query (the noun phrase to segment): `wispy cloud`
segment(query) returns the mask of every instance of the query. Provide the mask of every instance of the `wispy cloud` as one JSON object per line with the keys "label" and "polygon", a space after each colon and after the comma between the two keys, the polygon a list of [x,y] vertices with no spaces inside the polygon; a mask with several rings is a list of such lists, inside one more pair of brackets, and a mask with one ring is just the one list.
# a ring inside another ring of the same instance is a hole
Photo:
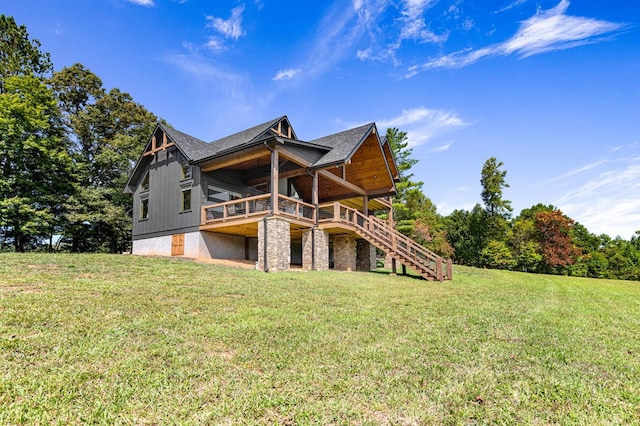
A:
{"label": "wispy cloud", "polygon": [[245,9],[245,5],[241,5],[232,9],[230,17],[226,20],[218,17],[208,16],[206,18],[209,22],[208,26],[227,38],[236,39],[246,34],[242,26],[242,15]]}
{"label": "wispy cloud", "polygon": [[150,7],[154,6],[154,1],[152,0],[127,0],[132,3],[143,6]]}
{"label": "wispy cloud", "polygon": [[505,12],[521,5],[525,3],[526,3],[527,0],[516,0],[511,3],[493,12],[493,14],[497,14]]}
{"label": "wispy cloud", "polygon": [[619,235],[627,239],[640,229],[640,158],[637,154],[610,160],[594,162],[566,173],[547,182],[552,183],[556,186],[561,182],[569,188],[558,198],[553,203],[568,215],[584,225],[592,232],[597,234],[606,233],[613,237]]}
{"label": "wispy cloud", "polygon": [[[355,46],[371,28],[376,25],[378,17],[383,13],[388,0],[352,0],[351,4],[347,6],[342,2],[337,2],[329,9],[318,23],[316,33],[304,47],[305,54],[299,56],[300,60],[288,68],[278,72],[273,80],[285,79],[296,76],[303,72],[308,76],[314,76],[325,72],[333,67],[347,56],[355,54]],[[291,70],[297,71],[292,75]]]}
{"label": "wispy cloud", "polygon": [[300,74],[301,70],[302,69],[296,68],[294,69],[290,69],[282,70],[278,71],[274,77],[271,79],[275,81],[282,80],[288,80],[293,78],[299,74]]}
{"label": "wispy cloud", "polygon": [[625,27],[625,24],[605,21],[590,18],[570,16],[566,14],[569,4],[569,0],[561,0],[557,6],[548,10],[540,11],[532,17],[522,22],[516,34],[511,38],[504,42],[477,49],[468,49],[434,58],[422,64],[409,67],[405,77],[410,78],[423,71],[436,68],[461,68],[472,64],[485,57],[498,56],[518,55],[523,58],[551,51],[573,48],[578,46],[602,41],[604,36],[613,34]]}
{"label": "wispy cloud", "polygon": [[[425,144],[436,138],[455,130],[463,128],[471,124],[465,121],[452,112],[436,109],[430,109],[421,107],[401,111],[402,114],[394,118],[378,121],[377,124],[380,129],[392,128],[395,127],[407,132],[408,141],[410,146],[415,146]],[[450,148],[452,144],[445,144],[433,150],[442,152]]]}
{"label": "wispy cloud", "polygon": [[402,0],[401,16],[398,20],[400,24],[400,33],[398,43],[404,40],[414,40],[431,43],[439,43],[447,39],[447,35],[437,35],[428,28],[424,16],[425,10],[431,7],[437,1],[433,0]]}
{"label": "wispy cloud", "polygon": [[238,73],[225,70],[222,66],[198,55],[190,54],[192,55],[170,55],[163,58],[164,61],[175,66],[197,82],[206,85],[207,89],[222,96],[218,99],[225,99],[238,105],[244,105],[248,103],[246,97],[248,81],[245,75]]}
{"label": "wispy cloud", "polygon": [[432,150],[432,152],[443,152],[447,151],[453,146],[453,142],[451,142],[449,143],[435,147]]}
{"label": "wispy cloud", "polygon": [[[404,42],[409,40],[421,43],[441,44],[448,39],[448,33],[437,34],[430,29],[425,20],[425,12],[436,4],[436,0],[401,0],[398,4],[399,13],[385,31],[381,30],[378,25],[371,27],[368,33],[371,43],[367,48],[358,50],[356,56],[361,60],[390,61],[397,65],[399,64],[396,54]],[[381,7],[384,11],[391,3],[385,3]]]}

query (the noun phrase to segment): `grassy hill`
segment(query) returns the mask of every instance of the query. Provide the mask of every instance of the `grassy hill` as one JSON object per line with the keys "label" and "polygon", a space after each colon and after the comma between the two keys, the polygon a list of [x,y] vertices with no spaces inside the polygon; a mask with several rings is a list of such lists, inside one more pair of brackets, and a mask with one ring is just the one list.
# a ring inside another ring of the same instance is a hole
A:
{"label": "grassy hill", "polygon": [[513,424],[640,424],[640,282],[579,279],[457,267],[454,282],[436,283],[375,273],[299,272],[271,274],[171,259],[107,255],[0,254],[0,424],[32,423],[177,424],[473,424],[490,423]]}

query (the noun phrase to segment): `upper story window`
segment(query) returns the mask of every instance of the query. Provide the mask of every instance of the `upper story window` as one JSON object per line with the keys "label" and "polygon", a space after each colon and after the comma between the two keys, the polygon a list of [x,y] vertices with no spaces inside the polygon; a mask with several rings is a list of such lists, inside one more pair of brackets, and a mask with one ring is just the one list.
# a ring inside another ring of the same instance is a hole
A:
{"label": "upper story window", "polygon": [[144,191],[149,190],[149,172],[147,171],[142,181],[141,186],[141,190]]}
{"label": "upper story window", "polygon": [[192,177],[192,171],[191,166],[187,163],[181,163],[181,180],[185,180],[193,178]]}
{"label": "upper story window", "polygon": [[139,220],[144,220],[148,219],[149,215],[149,199],[147,198],[141,200],[140,209]]}
{"label": "upper story window", "polygon": [[181,211],[187,211],[191,210],[191,190],[190,188],[188,189],[183,189],[181,192]]}

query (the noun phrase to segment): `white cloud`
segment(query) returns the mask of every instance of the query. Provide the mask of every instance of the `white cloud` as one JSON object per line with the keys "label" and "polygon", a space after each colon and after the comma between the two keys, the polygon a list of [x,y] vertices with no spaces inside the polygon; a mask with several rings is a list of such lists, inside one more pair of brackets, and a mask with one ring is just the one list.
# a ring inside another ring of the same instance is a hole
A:
{"label": "white cloud", "polygon": [[[425,20],[425,12],[436,4],[436,0],[401,0],[397,6],[399,13],[391,25],[380,25],[376,22],[368,27],[368,35],[371,41],[369,46],[356,52],[359,60],[389,61],[396,65],[400,63],[396,56],[398,51],[402,46],[403,42],[410,40],[420,43],[440,44],[448,40],[448,33],[437,34],[430,29]],[[376,9],[380,12],[385,11],[393,2],[381,2]],[[383,15],[377,13],[370,15],[375,18]]]}
{"label": "white cloud", "polygon": [[424,42],[437,43],[443,42],[447,39],[447,35],[442,35],[438,36],[428,29],[423,15],[426,9],[430,8],[436,2],[433,0],[403,0],[400,19],[398,20],[401,26],[399,39],[396,44],[400,44],[404,40],[408,40],[412,39]]}
{"label": "white cloud", "polygon": [[435,147],[431,150],[434,152],[443,152],[448,150],[453,146],[453,142],[452,142],[436,147]]}
{"label": "white cloud", "polygon": [[245,9],[245,5],[241,5],[232,9],[230,18],[226,20],[221,18],[211,16],[207,16],[206,19],[210,21],[208,27],[212,28],[227,38],[237,39],[246,33],[242,27],[242,15]]}
{"label": "white cloud", "polygon": [[[452,112],[436,109],[419,108],[404,110],[400,116],[385,120],[381,120],[376,123],[381,130],[383,129],[395,127],[407,132],[408,141],[410,146],[415,146],[427,143],[434,139],[450,132],[471,125]],[[440,147],[440,151],[444,151],[452,145],[448,144]]]}
{"label": "white cloud", "polygon": [[515,1],[504,7],[492,13],[497,14],[502,13],[524,4],[527,0],[515,0]]}
{"label": "white cloud", "polygon": [[219,65],[196,55],[173,55],[162,58],[166,62],[172,64],[198,82],[206,87],[206,90],[211,91],[219,95],[221,99],[225,99],[241,109],[248,104],[246,93],[249,92],[247,78],[243,74],[226,71]]}
{"label": "white cloud", "polygon": [[208,41],[204,46],[206,48],[211,51],[217,52],[221,51],[226,50],[226,47],[223,40],[217,37],[210,37]]}
{"label": "white cloud", "polygon": [[154,6],[154,1],[152,0],[127,0],[130,2],[139,5],[143,6],[150,7]]}
{"label": "white cloud", "polygon": [[354,45],[362,39],[369,29],[376,25],[378,18],[383,11],[387,4],[387,0],[353,0],[351,6],[346,8],[342,2],[336,2],[323,17],[318,24],[316,34],[305,48],[305,52],[301,57],[300,63],[291,69],[304,69],[306,75],[314,75],[325,72],[349,54],[355,54]]}
{"label": "white cloud", "polygon": [[620,236],[628,240],[636,231],[640,230],[640,156],[634,155],[611,160],[595,162],[566,173],[557,178],[547,181],[555,186],[569,187],[553,204],[570,217],[586,226],[589,231],[596,234],[605,233],[612,237]]}
{"label": "white cloud", "polygon": [[278,71],[274,77],[271,79],[275,81],[284,80],[288,80],[293,78],[301,72],[301,69],[297,68],[293,69],[289,69],[283,70]]}
{"label": "white cloud", "polygon": [[549,10],[539,12],[532,17],[522,22],[516,34],[510,39],[505,42],[478,49],[469,49],[434,58],[420,65],[409,67],[405,77],[409,78],[422,71],[437,68],[461,68],[472,64],[485,57],[494,56],[504,56],[516,54],[522,58],[551,51],[567,49],[586,44],[602,41],[602,36],[613,34],[623,28],[624,24],[605,21],[590,18],[569,16],[566,12],[569,6],[569,0],[561,0],[557,6]]}

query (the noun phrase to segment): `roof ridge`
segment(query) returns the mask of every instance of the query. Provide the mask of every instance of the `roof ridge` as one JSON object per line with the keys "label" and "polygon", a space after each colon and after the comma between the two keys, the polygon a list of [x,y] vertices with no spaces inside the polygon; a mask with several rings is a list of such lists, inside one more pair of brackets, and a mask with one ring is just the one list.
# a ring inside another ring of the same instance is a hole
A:
{"label": "roof ridge", "polygon": [[[213,144],[219,141],[225,140],[241,134],[250,132],[258,129],[262,129],[266,130],[279,121],[288,116],[284,115],[267,121],[265,122],[251,127],[225,136],[214,140],[207,143]],[[245,142],[253,141],[264,132],[260,132],[250,139]]]}

